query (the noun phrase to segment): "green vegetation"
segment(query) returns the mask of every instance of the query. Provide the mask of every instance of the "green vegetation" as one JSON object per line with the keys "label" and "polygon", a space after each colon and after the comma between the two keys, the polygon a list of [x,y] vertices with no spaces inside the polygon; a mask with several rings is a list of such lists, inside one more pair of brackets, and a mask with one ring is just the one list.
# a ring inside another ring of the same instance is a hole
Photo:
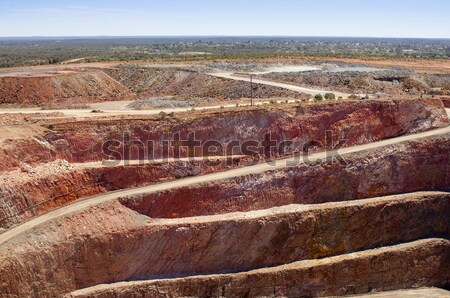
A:
{"label": "green vegetation", "polygon": [[[4,38],[0,39],[0,67],[27,66],[63,63],[75,59],[80,62],[133,61],[137,60],[160,61],[210,60],[221,59],[253,59],[276,58],[315,57],[352,57],[356,58],[367,57],[374,57],[446,59],[450,57],[450,41],[445,39],[387,39],[365,38],[348,38],[270,37],[191,37],[177,38],[87,38],[83,39],[65,38],[34,38],[12,39]],[[185,56],[183,52],[198,52],[198,54]]]}
{"label": "green vegetation", "polygon": [[320,94],[316,94],[314,98],[314,99],[319,101],[323,100],[323,96]]}
{"label": "green vegetation", "polygon": [[335,100],[336,98],[335,94],[333,93],[326,93],[324,97],[326,98],[324,99],[331,100]]}
{"label": "green vegetation", "polygon": [[167,115],[168,114],[163,111],[162,110],[159,114],[161,120],[164,120],[166,117]]}

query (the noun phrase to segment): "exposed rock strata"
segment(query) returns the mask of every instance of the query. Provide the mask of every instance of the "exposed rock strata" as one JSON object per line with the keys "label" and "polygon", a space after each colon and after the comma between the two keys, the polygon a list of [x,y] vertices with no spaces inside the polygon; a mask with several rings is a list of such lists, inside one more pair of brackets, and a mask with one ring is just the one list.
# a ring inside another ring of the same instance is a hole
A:
{"label": "exposed rock strata", "polygon": [[140,196],[130,199],[124,199],[123,203],[134,210],[152,217],[166,217],[171,218],[261,209],[290,204],[316,204],[325,202],[349,200],[424,190],[450,190],[450,134],[438,137],[409,142],[345,156],[345,165],[336,161],[332,163],[324,162],[285,168],[268,172],[171,190]]}
{"label": "exposed rock strata", "polygon": [[[44,297],[51,296],[103,283],[159,277],[242,271],[270,266],[275,266],[302,260],[321,258],[354,251],[430,237],[448,237],[449,226],[448,215],[450,199],[448,193],[421,193],[358,201],[309,206],[296,205],[254,212],[180,219],[150,219],[137,214],[115,202],[104,204],[42,226],[32,232],[16,238],[2,247],[0,253],[0,273],[4,282],[0,286],[0,292],[22,297],[26,295]],[[448,253],[448,242],[440,242],[438,251],[428,250],[408,253],[396,260],[369,260],[360,272],[368,277],[377,272],[365,266],[391,266],[396,282],[403,285],[414,281],[423,286],[436,286],[446,282],[443,265]],[[406,271],[413,259],[418,263],[412,274],[425,273],[424,280],[404,277],[401,281],[395,270]],[[332,291],[342,287],[339,280],[322,283],[323,288]],[[258,284],[271,284],[263,278],[254,280]],[[373,276],[373,282],[383,280]],[[363,277],[360,282],[367,290]],[[312,284],[319,281],[311,277]],[[431,269],[423,270],[425,264]]]}
{"label": "exposed rock strata", "polygon": [[[227,162],[218,162],[215,166],[201,161],[176,161],[126,166],[122,165],[111,167],[105,166],[79,167],[73,168],[67,163],[68,168],[59,171],[52,167],[49,173],[43,174],[39,172],[34,176],[33,172],[39,169],[28,168],[25,179],[17,179],[18,173],[14,172],[4,176],[0,181],[0,231],[39,215],[79,199],[110,191],[147,185],[149,184],[209,173],[244,165],[251,160],[245,157],[233,157]],[[62,162],[58,164],[66,164]]]}
{"label": "exposed rock strata", "polygon": [[91,297],[95,298],[118,297],[184,297],[189,296],[204,297],[312,297],[360,294],[372,291],[384,291],[404,288],[405,287],[444,286],[449,276],[448,263],[450,244],[449,240],[431,239],[396,246],[355,253],[319,260],[298,262],[282,266],[234,274],[220,275],[198,276],[181,279],[171,279],[113,284],[109,286],[104,285],[89,289],[79,291],[66,296],[71,298],[75,297],[80,298]]}
{"label": "exposed rock strata", "polygon": [[[50,132],[44,137],[60,158],[76,162],[82,162],[94,160],[102,160],[105,156],[102,149],[105,142],[113,140],[123,143],[115,150],[124,155],[123,144],[138,144],[127,155],[127,160],[149,155],[139,152],[137,148],[149,148],[148,141],[153,141],[153,158],[162,158],[166,152],[161,140],[173,141],[177,132],[182,140],[188,140],[190,134],[195,132],[195,139],[203,144],[211,140],[220,142],[225,152],[237,154],[245,153],[236,148],[227,151],[233,141],[243,142],[253,140],[263,143],[268,140],[277,142],[269,152],[274,156],[303,150],[305,143],[315,141],[325,146],[346,139],[345,146],[360,144],[449,125],[449,121],[441,101],[427,100],[410,101],[376,101],[290,106],[275,108],[260,108],[214,112],[196,115],[195,117],[156,119],[135,119],[74,122],[49,125]],[[261,145],[260,153],[268,156],[268,145]],[[281,146],[282,150],[278,150],[283,141],[292,141],[292,147]],[[188,148],[181,147],[180,156],[187,156]],[[326,131],[331,131],[332,138],[327,142]],[[196,155],[200,157],[203,153],[201,148],[197,148]]]}
{"label": "exposed rock strata", "polygon": [[[271,151],[271,156],[276,156],[302,150],[305,143],[314,140],[324,145],[332,143],[326,141],[326,131],[332,131],[333,142],[337,143],[341,139],[347,139],[345,146],[364,143],[445,126],[449,124],[448,117],[440,101],[428,100],[414,101],[375,101],[309,105],[270,107],[203,113],[192,115],[182,114],[162,119],[151,117],[135,117],[81,121],[47,121],[43,124],[27,124],[26,128],[30,131],[37,130],[32,136],[12,137],[12,132],[4,137],[0,134],[0,147],[3,153],[0,157],[0,172],[19,168],[21,163],[26,163],[32,166],[60,159],[77,162],[101,161],[108,157],[104,153],[103,146],[107,141],[116,140],[123,143],[117,150],[128,159],[151,158],[149,153],[139,154],[138,148],[148,148],[148,141],[154,141],[154,158],[162,158],[166,152],[160,140],[173,140],[175,133],[179,132],[181,140],[186,140],[189,134],[195,132],[196,139],[204,143],[209,140],[218,140],[223,146],[225,152],[241,153],[239,149],[225,150],[232,141],[255,140],[261,142],[266,141],[266,135],[270,133],[272,140],[278,143]],[[143,143],[126,154],[123,149],[124,137]],[[281,153],[277,146],[284,141],[293,141],[292,148],[281,146]],[[187,149],[182,147],[180,151],[180,156],[187,156]],[[197,149],[196,155],[203,155],[203,149]],[[261,148],[262,154],[269,154]]]}

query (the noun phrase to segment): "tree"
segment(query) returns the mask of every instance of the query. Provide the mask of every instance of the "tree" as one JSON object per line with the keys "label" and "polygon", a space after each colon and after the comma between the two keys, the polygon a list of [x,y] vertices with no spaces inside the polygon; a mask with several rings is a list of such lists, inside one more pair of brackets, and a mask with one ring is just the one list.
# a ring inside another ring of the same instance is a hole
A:
{"label": "tree", "polygon": [[315,95],[314,99],[317,100],[323,100],[323,96],[320,94],[316,94],[318,95]]}

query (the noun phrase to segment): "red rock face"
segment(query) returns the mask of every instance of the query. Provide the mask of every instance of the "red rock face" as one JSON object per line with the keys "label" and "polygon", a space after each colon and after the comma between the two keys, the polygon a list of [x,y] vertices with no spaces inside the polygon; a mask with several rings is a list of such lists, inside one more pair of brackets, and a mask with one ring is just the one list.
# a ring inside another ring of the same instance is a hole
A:
{"label": "red rock face", "polygon": [[4,172],[19,168],[21,163],[36,165],[45,162],[54,161],[56,158],[56,153],[53,148],[44,145],[35,139],[29,138],[23,139],[5,140],[1,143],[0,166],[0,172]]}
{"label": "red rock face", "polygon": [[232,158],[229,163],[219,163],[215,166],[199,161],[184,161],[156,164],[150,164],[130,166],[100,167],[87,168],[52,174],[42,177],[33,178],[21,183],[12,182],[0,184],[0,194],[2,201],[0,208],[0,230],[9,228],[15,225],[84,197],[84,198],[105,192],[134,187],[191,176],[200,175],[244,165],[251,160],[245,157],[239,158]]}
{"label": "red rock face", "polygon": [[51,77],[35,77],[31,78],[27,77],[2,77],[0,80],[0,98],[2,99],[2,103],[6,103],[25,104],[23,103],[33,104],[44,101],[44,102],[49,100],[55,98],[55,90],[51,86]]}
{"label": "red rock face", "polygon": [[[450,188],[449,157],[450,135],[410,142],[344,157],[347,163],[317,163],[157,193],[108,203],[53,221],[15,239],[0,248],[0,292],[10,297],[54,297],[78,289],[102,283],[156,277],[242,271],[309,259],[319,258],[429,237],[448,237],[448,195],[438,195],[419,199],[415,197],[386,202],[379,200],[374,204],[359,203],[358,199],[421,190],[445,190]],[[293,106],[241,110],[165,119],[116,119],[48,124],[48,133],[27,138],[6,139],[3,143],[4,155],[0,155],[6,170],[63,158],[73,162],[104,160],[102,145],[104,141],[121,138],[126,132],[135,140],[142,142],[170,139],[178,130],[182,139],[195,130],[197,139],[204,142],[213,138],[223,144],[236,140],[263,140],[268,133],[277,142],[292,140],[295,146],[284,153],[301,150],[304,143],[313,140],[325,144],[326,131],[332,131],[336,142],[339,135],[347,139],[346,146],[368,142],[449,125],[441,101],[416,101],[368,102]],[[166,167],[150,166],[140,167],[90,168],[42,177],[1,187],[2,206],[0,215],[4,218],[1,227],[6,228],[78,199],[103,192],[225,169],[224,164],[211,168],[193,162],[183,169],[176,164]],[[356,199],[343,207],[299,209],[274,215],[269,211],[257,212],[250,218],[220,214],[236,211],[253,211],[291,204],[315,204]],[[408,258],[439,266],[448,259],[446,246],[440,246],[440,252],[430,249],[429,259],[420,254]],[[413,276],[419,285],[440,285],[444,279],[436,277],[439,268],[434,271],[415,270]],[[342,288],[337,274],[332,276],[330,289]],[[397,279],[388,280],[392,286],[406,267],[393,266]],[[162,146],[155,146],[155,159],[163,156]],[[382,268],[370,272],[365,264],[364,274],[381,274]],[[181,217],[219,214],[210,218],[181,218]],[[138,158],[137,150],[132,150],[127,159]],[[308,291],[318,293],[317,287],[311,286]],[[271,152],[276,157],[281,154],[275,150]],[[187,150],[183,149],[181,156],[187,156]],[[256,279],[254,286],[261,286]],[[241,247],[253,247],[245,251]],[[358,264],[347,267],[358,268]],[[215,291],[215,284],[209,288]]]}
{"label": "red rock face", "polygon": [[[286,148],[281,155],[303,150],[304,143],[315,141],[326,145],[326,131],[331,131],[334,143],[346,138],[345,146],[364,143],[449,125],[448,118],[440,101],[426,100],[409,101],[382,101],[352,102],[335,104],[305,105],[275,109],[268,108],[211,113],[195,118],[159,120],[130,119],[124,120],[113,120],[98,122],[77,122],[52,125],[48,127],[54,132],[45,135],[46,139],[60,158],[76,162],[81,162],[105,159],[102,148],[106,141],[117,140],[123,143],[125,134],[131,140],[141,144],[141,147],[146,148],[149,141],[153,141],[154,158],[165,157],[161,140],[174,140],[174,134],[178,132],[181,140],[187,140],[190,133],[195,132],[195,139],[203,144],[210,140],[221,142],[223,148],[229,148],[230,143],[234,141],[242,142],[252,140],[264,142],[269,134],[278,145],[285,141],[292,141],[292,149]],[[127,159],[135,159],[140,157],[136,148],[126,155]],[[277,146],[270,151],[272,156],[280,156]],[[230,153],[243,154],[235,147],[233,150],[224,150]],[[197,156],[201,156],[203,152],[199,147],[196,152]],[[181,156],[187,156],[187,150],[182,148]],[[261,148],[259,153],[269,155],[265,149]],[[123,153],[123,146],[117,149]]]}
{"label": "red rock face", "polygon": [[[120,138],[121,133],[128,132],[135,139],[143,142],[165,138],[169,139],[173,131],[180,131],[181,137],[186,137],[193,130],[200,141],[215,139],[225,144],[233,140],[262,140],[269,131],[275,141],[293,140],[298,147],[308,140],[316,139],[325,144],[325,130],[332,130],[336,136],[346,131],[347,145],[357,144],[445,125],[448,121],[439,102],[435,101],[403,101],[399,102],[375,102],[315,105],[281,109],[269,109],[245,110],[220,114],[208,114],[198,119],[158,121],[154,120],[116,120],[60,124],[49,126],[53,131],[46,136],[47,140],[38,136],[32,139],[7,140],[3,144],[5,154],[0,155],[3,169],[17,168],[23,163],[31,165],[64,157],[70,161],[90,161],[104,158],[99,140]],[[442,173],[435,172],[445,160],[446,152],[434,147],[435,160],[411,160],[422,164],[429,163],[430,173],[416,174],[421,179],[399,181],[398,188],[395,184],[399,178],[395,176],[395,166],[389,166],[391,161],[385,160],[385,167],[390,170],[387,181],[380,181],[375,177],[363,187],[357,172],[346,172],[336,166],[300,168],[302,174],[286,172],[281,179],[274,179],[272,184],[251,193],[241,188],[247,178],[234,184],[205,186],[200,189],[189,189],[180,194],[176,192],[157,197],[158,203],[149,210],[145,203],[136,203],[136,210],[156,216],[171,217],[232,211],[238,206],[250,209],[265,205],[264,201],[268,201],[272,192],[284,193],[286,202],[318,202],[334,197],[350,199],[401,192],[403,186],[409,191],[425,189],[432,184],[436,190],[446,185],[442,180]],[[76,171],[67,175],[48,177],[21,184],[12,183],[0,189],[4,202],[0,209],[0,227],[5,228],[80,198],[107,191],[151,183],[163,180],[202,174],[236,164],[227,165],[222,163],[215,167],[202,164],[179,170],[175,165],[167,169],[152,167],[111,168],[93,171]],[[380,173],[385,170],[373,164],[368,170],[368,178],[373,173]],[[209,193],[216,193],[216,201],[208,201]],[[137,158],[137,150],[131,150],[130,159]],[[162,157],[161,148],[156,147],[156,157]],[[358,129],[357,123],[365,123],[366,130]],[[411,161],[406,157],[402,157],[405,164]],[[428,177],[437,177],[436,184]],[[294,187],[287,187],[282,181],[287,182]],[[320,184],[327,185],[326,189],[320,188]],[[415,169],[411,167],[410,172],[415,173]],[[280,154],[274,150],[273,155]],[[187,154],[185,149],[181,155]]]}
{"label": "red rock face", "polygon": [[131,96],[126,88],[101,71],[98,72],[73,73],[43,76],[36,76],[0,77],[0,103],[16,104],[21,105],[45,105],[58,100],[83,98],[88,99],[87,102],[95,102],[107,100],[123,100],[127,96]]}
{"label": "red rock face", "polygon": [[[169,279],[149,281],[141,281],[99,286],[74,292],[64,297],[71,298],[141,297],[146,298],[163,296],[170,297],[322,297],[360,294],[405,288],[415,288],[431,286],[440,287],[445,286],[445,280],[449,275],[441,270],[447,264],[446,259],[449,255],[450,247],[450,242],[442,239],[430,239],[374,250],[320,260],[293,263],[288,265],[234,274],[221,274],[206,276],[197,276],[180,279]],[[408,291],[402,294],[376,297],[433,297],[448,297],[444,290],[442,295],[436,296],[435,292]],[[418,296],[414,293],[423,294]]]}
{"label": "red rock face", "polygon": [[359,153],[344,157],[346,164],[335,163],[320,163],[287,168],[270,172],[220,181],[138,197],[134,199],[123,199],[123,204],[143,214],[153,217],[162,217],[171,218],[262,209],[290,204],[314,204],[333,201],[349,200],[424,190],[444,190],[450,188],[450,154],[450,135],[446,135],[432,139],[406,143],[396,146],[391,146],[375,150],[369,153]]}
{"label": "red rock face", "polygon": [[[32,165],[63,159],[73,162],[101,161],[107,158],[102,148],[106,141],[115,140],[123,142],[125,134],[132,140],[143,143],[145,149],[149,141],[154,141],[154,158],[161,158],[165,152],[160,140],[173,140],[173,134],[180,132],[180,139],[186,139],[190,133],[195,132],[196,139],[203,143],[209,140],[217,140],[226,148],[233,141],[255,140],[261,142],[265,140],[267,133],[271,133],[271,138],[279,144],[284,141],[293,141],[292,149],[286,148],[283,154],[302,150],[305,143],[314,140],[326,145],[326,131],[332,131],[334,144],[340,139],[347,139],[345,146],[363,143],[449,125],[448,118],[441,102],[432,100],[410,101],[382,101],[352,102],[335,104],[303,105],[296,107],[262,108],[252,110],[246,109],[224,112],[199,114],[194,117],[187,116],[155,120],[154,118],[92,121],[80,121],[49,124],[45,126],[47,133],[29,138],[3,140],[1,147],[4,153],[0,155],[0,171],[8,171],[19,167],[20,163],[26,163]],[[142,158],[135,147],[125,158],[130,159]],[[271,156],[279,156],[279,148],[271,150]],[[181,148],[180,156],[187,156],[187,148]],[[197,148],[196,155],[201,156],[204,152]],[[239,154],[239,150],[235,148],[232,153]],[[265,150],[261,149],[261,154],[267,154]],[[123,152],[123,146],[117,149]],[[143,154],[145,159],[148,154]]]}
{"label": "red rock face", "polygon": [[[145,218],[114,202],[71,215],[58,221],[58,229],[51,225],[43,226],[5,246],[0,249],[0,271],[3,282],[0,286],[0,291],[14,297],[33,296],[50,297],[90,286],[117,281],[241,271],[285,264],[302,260],[315,259],[433,236],[446,238],[449,227],[446,219],[450,201],[447,193],[426,193],[318,206],[290,206],[253,213],[173,220]],[[439,275],[449,251],[447,242],[438,244],[439,249],[416,250],[404,255],[396,255],[396,261],[368,258],[362,262],[357,262],[347,268],[360,267],[363,275],[360,286],[367,290],[366,281],[390,286],[412,282],[419,286],[438,286],[446,282],[445,276]],[[328,272],[329,284],[323,291],[334,291],[342,287],[342,280],[337,272]],[[431,271],[423,270],[399,262],[403,259],[416,260],[415,265],[427,260]],[[395,278],[380,277],[381,268],[392,268]],[[269,280],[254,278],[255,285],[273,285]],[[323,281],[307,275],[312,285]],[[415,272],[410,275],[401,275],[408,267]],[[20,250],[15,249],[14,257],[9,251],[20,245]],[[377,266],[375,271],[371,271],[369,264]],[[239,290],[238,284],[230,290]],[[271,276],[278,279],[280,273]],[[378,276],[369,277],[376,271]],[[173,296],[179,292],[174,288]],[[386,264],[393,267],[382,267]]]}
{"label": "red rock face", "polygon": [[445,108],[449,108],[450,110],[450,98],[444,98],[446,99],[441,99],[445,107]]}

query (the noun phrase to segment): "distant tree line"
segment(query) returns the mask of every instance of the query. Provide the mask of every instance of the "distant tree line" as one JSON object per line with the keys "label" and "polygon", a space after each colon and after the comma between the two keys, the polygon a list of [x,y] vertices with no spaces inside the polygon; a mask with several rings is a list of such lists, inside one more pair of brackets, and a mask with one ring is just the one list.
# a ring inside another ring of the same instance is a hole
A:
{"label": "distant tree line", "polygon": [[[246,58],[256,58],[287,56],[312,55],[323,57],[360,57],[431,58],[450,58],[450,40],[442,39],[387,39],[365,38],[318,38],[302,37],[296,38],[268,37],[234,37],[212,38],[189,37],[184,38],[96,38],[74,39],[67,38],[55,39],[0,39],[0,67],[27,66],[61,63],[73,59],[82,58],[87,62],[110,61],[123,61],[164,59],[181,60],[227,58],[233,59]],[[182,52],[189,52],[208,53],[208,55],[199,54],[194,56],[184,57]]]}

